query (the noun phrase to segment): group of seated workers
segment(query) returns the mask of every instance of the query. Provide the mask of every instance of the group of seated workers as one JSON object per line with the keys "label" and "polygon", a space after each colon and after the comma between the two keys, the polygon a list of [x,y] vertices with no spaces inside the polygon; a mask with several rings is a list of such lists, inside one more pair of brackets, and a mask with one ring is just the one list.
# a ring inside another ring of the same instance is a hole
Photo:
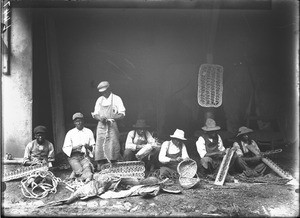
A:
{"label": "group of seated workers", "polygon": [[[147,172],[159,169],[160,176],[168,177],[177,171],[177,166],[182,160],[190,159],[185,143],[186,139],[183,130],[178,129],[170,136],[170,140],[164,141],[161,145],[154,139],[149,130],[145,120],[138,120],[133,126],[133,130],[129,131],[126,140],[124,154],[120,161],[143,161]],[[72,117],[75,127],[67,132],[62,149],[65,154],[72,169],[70,179],[78,178],[85,182],[92,180],[95,169],[93,164],[93,160],[95,155],[95,140],[93,132],[88,128],[84,127],[84,116],[80,113],[75,113]],[[218,133],[219,127],[213,119],[207,118],[205,125],[202,129],[203,133],[199,137],[195,145],[200,158],[194,159],[197,163],[199,176],[203,178],[207,176],[214,179],[217,174],[223,158],[225,154],[225,149],[222,139]],[[254,131],[244,126],[240,128],[235,141],[232,146],[236,151],[230,163],[229,173],[242,173],[249,177],[256,177],[264,174],[267,167],[262,161],[262,156],[260,150],[255,141],[250,139],[249,134]],[[36,126],[34,130],[35,139],[26,145],[23,164],[28,165],[37,164],[42,162],[47,163],[51,167],[54,160],[54,151],[53,144],[46,139],[47,128],[43,126]],[[232,177],[228,174],[227,180],[231,181]]]}

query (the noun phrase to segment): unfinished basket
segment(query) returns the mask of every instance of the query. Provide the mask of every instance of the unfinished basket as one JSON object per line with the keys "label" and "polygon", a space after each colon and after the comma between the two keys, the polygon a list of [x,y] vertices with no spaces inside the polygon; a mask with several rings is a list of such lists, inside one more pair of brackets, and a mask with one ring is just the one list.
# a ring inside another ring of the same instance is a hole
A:
{"label": "unfinished basket", "polygon": [[193,187],[200,182],[200,180],[198,176],[195,178],[181,177],[179,178],[179,182],[182,187],[186,189],[192,188]]}
{"label": "unfinished basket", "polygon": [[207,64],[202,64],[199,71],[198,78],[198,102],[200,106],[205,107],[218,107],[222,104],[223,82],[223,67],[219,65]]}
{"label": "unfinished basket", "polygon": [[140,161],[127,161],[123,162],[110,163],[103,165],[102,170],[98,173],[101,174],[110,174],[115,176],[128,178],[129,177],[144,178],[145,176],[145,166],[144,162]]}

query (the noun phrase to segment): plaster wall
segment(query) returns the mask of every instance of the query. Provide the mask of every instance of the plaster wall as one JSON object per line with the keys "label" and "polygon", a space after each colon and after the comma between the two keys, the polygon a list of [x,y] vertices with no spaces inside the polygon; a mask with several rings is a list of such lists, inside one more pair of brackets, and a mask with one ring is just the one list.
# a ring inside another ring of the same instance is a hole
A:
{"label": "plaster wall", "polygon": [[28,142],[32,140],[32,50],[31,27],[31,19],[30,10],[15,8],[12,10],[11,43],[11,52],[10,75],[2,75],[2,138],[2,145],[3,153],[10,153],[15,157],[23,157],[25,147]]}

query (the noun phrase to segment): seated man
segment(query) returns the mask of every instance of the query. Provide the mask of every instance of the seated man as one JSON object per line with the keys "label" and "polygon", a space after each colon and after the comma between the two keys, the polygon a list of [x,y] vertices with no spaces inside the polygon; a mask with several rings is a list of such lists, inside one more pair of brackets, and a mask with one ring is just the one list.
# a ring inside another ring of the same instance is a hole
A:
{"label": "seated man", "polygon": [[92,163],[90,162],[89,155],[92,157],[91,149],[92,151],[95,145],[95,141],[93,133],[90,129],[84,127],[84,116],[80,113],[75,113],[72,118],[75,126],[76,127],[68,131],[65,137],[64,144],[62,149],[64,153],[68,156],[68,161],[73,171],[71,174],[69,179],[72,179],[76,177],[81,177],[81,180],[87,182],[91,180],[93,175],[93,171],[94,169]]}
{"label": "seated man", "polygon": [[158,159],[162,166],[160,169],[160,176],[162,179],[165,178],[169,178],[173,179],[172,177],[177,174],[177,167],[178,165],[181,161],[189,158],[185,144],[182,142],[186,140],[186,138],[184,138],[184,131],[182,130],[176,129],[176,130],[173,135],[170,135],[171,139],[170,141],[166,141],[162,144]]}
{"label": "seated man", "polygon": [[258,146],[255,141],[250,139],[248,135],[249,133],[253,132],[253,130],[246,127],[240,127],[238,133],[236,137],[237,138],[236,142],[233,143],[233,147],[236,148],[236,152],[235,167],[238,172],[243,172],[246,176],[251,177],[256,177],[262,175],[265,171],[267,167],[262,161],[262,157],[260,153],[260,150]]}
{"label": "seated man", "polygon": [[142,120],[137,120],[136,124],[133,125],[134,129],[128,133],[127,138],[125,143],[124,160],[124,161],[128,161],[141,160],[145,162],[146,168],[146,170],[152,170],[149,168],[154,168],[157,164],[158,160],[157,160],[159,149],[160,147],[156,144],[155,140],[147,129],[149,127],[144,120],[140,119]]}
{"label": "seated man", "polygon": [[46,136],[47,130],[45,126],[38,126],[34,128],[34,134],[35,140],[29,142],[25,148],[23,163],[25,165],[33,165],[43,163],[48,163],[48,167],[52,167],[52,163],[54,160],[54,148],[52,143],[47,140],[46,141]]}
{"label": "seated man", "polygon": [[199,160],[197,161],[199,174],[202,176],[206,174],[212,174],[216,175],[221,164],[223,157],[225,154],[225,147],[223,146],[223,142],[220,136],[217,132],[220,128],[219,126],[216,126],[216,122],[212,119],[208,118],[204,127],[201,128],[206,132],[200,136],[196,142],[196,144],[197,150],[201,159],[199,164]]}

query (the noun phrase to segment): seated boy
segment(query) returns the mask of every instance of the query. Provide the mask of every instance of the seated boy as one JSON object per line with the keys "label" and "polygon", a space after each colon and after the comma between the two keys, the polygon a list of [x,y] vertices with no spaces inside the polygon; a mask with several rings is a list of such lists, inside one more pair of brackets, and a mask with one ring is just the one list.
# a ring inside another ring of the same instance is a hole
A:
{"label": "seated boy", "polygon": [[23,163],[23,165],[33,165],[43,163],[48,163],[48,167],[52,167],[52,163],[54,160],[54,147],[52,143],[47,140],[46,141],[46,136],[47,130],[45,126],[38,126],[34,128],[34,134],[35,140],[29,142],[25,148]]}

